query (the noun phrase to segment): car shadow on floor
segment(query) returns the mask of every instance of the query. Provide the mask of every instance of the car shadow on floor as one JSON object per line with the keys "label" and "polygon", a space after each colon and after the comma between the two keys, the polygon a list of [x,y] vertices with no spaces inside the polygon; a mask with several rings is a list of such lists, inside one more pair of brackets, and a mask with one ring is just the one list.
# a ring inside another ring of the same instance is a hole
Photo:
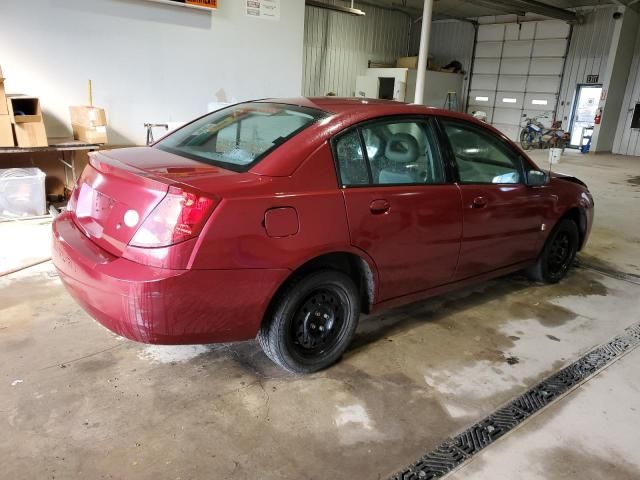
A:
{"label": "car shadow on floor", "polygon": [[[573,269],[563,281],[555,285],[542,285],[531,282],[523,274],[519,273],[480,283],[474,286],[374,314],[362,316],[355,336],[344,358],[366,354],[367,349],[382,341],[393,341],[392,337],[403,335],[424,324],[444,322],[451,317],[462,314],[477,316],[479,322],[490,315],[493,324],[520,318],[536,317],[544,326],[557,326],[576,317],[575,313],[550,301],[561,296],[591,294],[606,295],[606,287],[593,278],[593,274],[582,269]],[[241,343],[225,345],[215,349],[209,355],[226,355],[246,372],[265,379],[284,379],[298,377],[284,371],[272,363],[264,354],[255,340]],[[493,302],[500,302],[495,304],[496,309],[488,312],[486,307]]]}
{"label": "car shadow on floor", "polygon": [[472,286],[371,315],[363,315],[354,339],[349,349],[350,354],[372,344],[396,335],[402,334],[425,322],[436,323],[454,314],[475,308],[525,289],[533,288],[537,286],[521,274],[517,273],[496,279],[482,282]]}

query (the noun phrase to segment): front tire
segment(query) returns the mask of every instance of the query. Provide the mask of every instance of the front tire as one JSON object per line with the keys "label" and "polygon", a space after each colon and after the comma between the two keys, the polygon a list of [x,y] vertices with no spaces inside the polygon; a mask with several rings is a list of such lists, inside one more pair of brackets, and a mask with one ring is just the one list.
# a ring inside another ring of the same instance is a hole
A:
{"label": "front tire", "polygon": [[530,136],[530,134],[526,129],[521,131],[520,138],[520,143],[523,150],[528,150],[531,148],[531,144],[532,142]]}
{"label": "front tire", "polygon": [[551,233],[535,265],[526,271],[532,280],[539,282],[552,284],[556,283],[564,278],[574,261],[578,249],[579,241],[579,233],[578,228],[575,222],[568,219],[560,221]]}
{"label": "front tire", "polygon": [[358,289],[351,278],[342,272],[331,270],[320,270],[291,281],[277,299],[258,334],[258,340],[266,355],[279,366],[293,373],[311,373],[327,368],[340,358],[352,340],[358,321],[360,310],[360,297]]}

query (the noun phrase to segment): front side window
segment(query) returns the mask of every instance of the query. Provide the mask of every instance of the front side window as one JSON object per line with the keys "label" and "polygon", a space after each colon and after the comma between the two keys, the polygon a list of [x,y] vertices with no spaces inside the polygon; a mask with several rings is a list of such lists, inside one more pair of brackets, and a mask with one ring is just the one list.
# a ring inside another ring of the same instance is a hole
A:
{"label": "front side window", "polygon": [[261,102],[240,104],[212,113],[182,128],[153,146],[169,152],[206,163],[237,171],[246,171],[272,150],[323,116],[324,112],[318,110],[291,105]]}
{"label": "front side window", "polygon": [[355,129],[342,136],[336,142],[335,147],[342,185],[348,186],[359,185],[406,185],[437,184],[446,182],[444,169],[439,152],[436,134],[428,123],[417,121],[389,121],[368,124],[359,129]]}
{"label": "front side window", "polygon": [[452,148],[461,183],[482,184],[517,184],[522,182],[521,165],[521,158],[509,149],[501,140],[473,125],[447,120],[442,120],[447,137]]}

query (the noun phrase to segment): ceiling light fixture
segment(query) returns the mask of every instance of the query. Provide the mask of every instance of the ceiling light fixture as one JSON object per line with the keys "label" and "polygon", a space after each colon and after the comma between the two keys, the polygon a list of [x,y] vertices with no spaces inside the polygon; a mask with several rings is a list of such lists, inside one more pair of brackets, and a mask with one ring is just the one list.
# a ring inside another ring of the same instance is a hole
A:
{"label": "ceiling light fixture", "polygon": [[354,0],[351,1],[351,7],[346,7],[324,3],[320,1],[314,0],[306,0],[305,3],[309,6],[345,13],[356,16],[365,16],[366,12],[363,11],[354,7]]}

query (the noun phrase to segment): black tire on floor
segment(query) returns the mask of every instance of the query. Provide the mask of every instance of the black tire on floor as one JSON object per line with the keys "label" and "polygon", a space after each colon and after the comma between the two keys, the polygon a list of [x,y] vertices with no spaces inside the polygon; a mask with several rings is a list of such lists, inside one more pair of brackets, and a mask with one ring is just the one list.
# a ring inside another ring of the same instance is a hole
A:
{"label": "black tire on floor", "polygon": [[528,275],[533,281],[544,283],[556,283],[563,279],[573,263],[578,249],[579,239],[579,232],[576,224],[573,220],[565,219],[559,222],[549,236],[535,265],[526,270]]}
{"label": "black tire on floor", "polygon": [[342,272],[331,270],[318,270],[291,281],[280,294],[258,333],[258,340],[266,355],[279,366],[293,373],[312,373],[326,368],[339,360],[353,338],[360,312],[360,297],[358,289],[351,278]]}

